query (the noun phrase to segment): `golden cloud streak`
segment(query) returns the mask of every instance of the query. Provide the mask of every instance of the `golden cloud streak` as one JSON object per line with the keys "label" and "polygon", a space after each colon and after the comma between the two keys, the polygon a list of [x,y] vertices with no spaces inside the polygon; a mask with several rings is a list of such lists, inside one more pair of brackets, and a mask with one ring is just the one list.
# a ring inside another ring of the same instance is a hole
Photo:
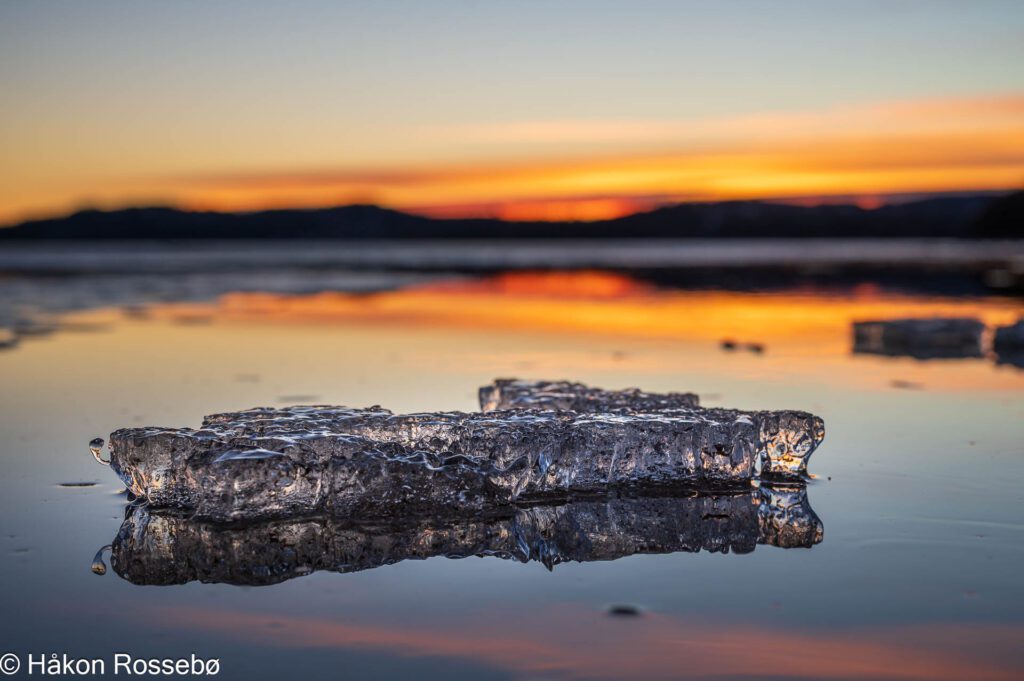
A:
{"label": "golden cloud streak", "polygon": [[[418,140],[405,163],[357,164],[335,167],[252,168],[244,164],[229,172],[196,171],[170,176],[113,179],[100,183],[82,178],[76,194],[73,182],[12,194],[0,217],[15,215],[32,201],[59,205],[84,194],[100,206],[131,204],[156,196],[187,208],[229,210],[325,206],[365,201],[433,215],[484,215],[520,219],[601,219],[680,200],[714,200],[986,190],[1016,188],[1024,182],[1024,94],[1015,93],[991,96],[897,101],[822,110],[689,120],[533,121],[443,127],[403,133]],[[458,138],[460,149],[472,149],[478,161],[453,161],[445,150]]]}

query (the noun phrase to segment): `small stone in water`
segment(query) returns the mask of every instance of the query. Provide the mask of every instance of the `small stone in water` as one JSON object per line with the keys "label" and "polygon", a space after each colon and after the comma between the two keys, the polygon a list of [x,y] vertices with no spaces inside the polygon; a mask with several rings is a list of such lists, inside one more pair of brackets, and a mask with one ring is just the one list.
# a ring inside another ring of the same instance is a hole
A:
{"label": "small stone in water", "polygon": [[636,606],[627,604],[617,604],[609,607],[607,611],[609,615],[619,617],[636,617],[641,615],[642,613],[640,608]]}
{"label": "small stone in water", "polygon": [[917,390],[923,388],[922,384],[901,379],[894,379],[890,381],[890,386],[897,389]]}

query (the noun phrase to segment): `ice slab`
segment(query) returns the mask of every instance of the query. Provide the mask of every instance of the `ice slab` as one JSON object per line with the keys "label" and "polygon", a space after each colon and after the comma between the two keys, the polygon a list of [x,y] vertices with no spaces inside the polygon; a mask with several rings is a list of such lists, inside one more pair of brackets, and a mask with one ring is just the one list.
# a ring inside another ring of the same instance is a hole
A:
{"label": "ice slab", "polygon": [[646,393],[635,388],[615,391],[590,387],[583,384],[566,381],[525,381],[517,379],[497,379],[492,384],[479,388],[479,400],[482,411],[521,409],[556,410],[567,410],[587,413],[625,411],[637,412],[699,407],[699,397],[692,393],[674,393],[660,394]]}
{"label": "ice slab", "polygon": [[111,546],[111,568],[124,579],[137,584],[180,584],[193,581],[254,585],[274,584],[317,571],[356,572],[415,558],[489,556],[522,562],[539,562],[550,569],[561,563],[615,560],[629,555],[700,551],[748,553],[761,543],[785,548],[810,547],[822,541],[824,528],[807,501],[806,487],[763,487],[725,494],[579,500],[564,504],[520,508],[500,516],[453,520],[406,516],[381,524],[358,523],[332,517],[279,520],[241,526],[209,523],[140,506],[128,507],[124,521]]}
{"label": "ice slab", "polygon": [[1024,368],[1024,317],[1014,324],[996,328],[993,340],[993,350],[997,364],[1007,364]]}
{"label": "ice slab", "polygon": [[746,412],[717,409],[684,409],[649,412],[583,413],[571,411],[512,410],[483,413],[446,412],[397,415],[378,407],[366,409],[320,406],[301,406],[278,409],[263,408],[208,416],[200,429],[136,428],[117,430],[110,436],[111,466],[133,494],[155,506],[185,509],[200,517],[223,521],[323,513],[344,516],[385,517],[396,512],[480,511],[520,502],[559,498],[578,493],[603,493],[616,488],[688,487],[700,490],[747,486],[762,466],[761,476],[798,478],[805,472],[807,459],[825,436],[822,419],[802,411]]}
{"label": "ice slab", "polygon": [[1020,318],[1015,324],[996,328],[993,342],[994,346],[997,350],[1003,348],[1008,349],[1024,350],[1024,318]]}
{"label": "ice slab", "polygon": [[922,359],[963,358],[979,358],[983,356],[982,337],[986,327],[980,320],[972,318],[921,318],[854,322],[853,327],[854,353],[875,354],[894,356],[906,356]]}

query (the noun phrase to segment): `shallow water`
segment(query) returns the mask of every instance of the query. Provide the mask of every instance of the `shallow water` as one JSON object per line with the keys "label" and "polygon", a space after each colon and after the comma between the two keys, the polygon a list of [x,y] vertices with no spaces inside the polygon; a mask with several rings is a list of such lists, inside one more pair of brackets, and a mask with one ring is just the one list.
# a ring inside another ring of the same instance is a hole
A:
{"label": "shallow water", "polygon": [[[223,678],[451,678],[664,679],[670,678],[1011,679],[1024,677],[1024,590],[1018,576],[1024,553],[1024,370],[985,358],[934,361],[852,354],[849,324],[853,319],[932,314],[976,315],[992,325],[1014,321],[1024,307],[1012,299],[888,297],[869,290],[846,296],[671,292],[606,274],[555,274],[434,283],[376,294],[232,294],[211,302],[168,302],[129,311],[103,306],[56,319],[56,333],[26,337],[0,354],[0,461],[1,651],[110,658],[115,651],[139,657],[217,657]],[[498,376],[569,378],[603,386],[698,392],[704,404],[756,409],[801,408],[823,416],[828,436],[812,460],[808,501],[824,525],[824,541],[808,549],[761,546],[749,553],[674,552],[553,565],[496,558],[408,560],[350,573],[317,572],[269,586],[241,587],[223,583],[147,586],[90,571],[93,555],[119,532],[126,500],[113,473],[95,463],[86,445],[118,427],[137,425],[196,426],[207,413],[297,402],[386,407],[399,412],[476,408],[476,388]],[[718,342],[728,336],[742,346],[725,352]],[[741,349],[744,341],[765,344],[762,353]]]}

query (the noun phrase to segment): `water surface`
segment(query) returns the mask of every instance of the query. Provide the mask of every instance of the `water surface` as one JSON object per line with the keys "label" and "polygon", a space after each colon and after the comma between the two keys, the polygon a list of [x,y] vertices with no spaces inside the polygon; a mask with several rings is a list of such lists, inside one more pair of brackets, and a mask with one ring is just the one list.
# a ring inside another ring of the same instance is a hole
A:
{"label": "water surface", "polygon": [[[90,298],[83,311],[54,318],[55,333],[24,336],[0,354],[0,433],[0,550],[3,554],[0,635],[4,651],[103,656],[122,650],[141,657],[218,656],[223,678],[806,679],[1012,679],[1024,677],[1024,619],[1019,567],[1024,559],[1024,371],[989,357],[929,361],[851,354],[850,321],[884,316],[971,314],[992,325],[1014,321],[1024,308],[1013,299],[892,296],[865,289],[839,296],[806,292],[769,295],[664,291],[614,274],[553,274],[403,282],[411,287],[377,292],[288,294],[251,291],[120,309]],[[95,551],[112,540],[124,519],[125,499],[113,474],[93,462],[86,443],[118,427],[138,425],[197,426],[203,414],[297,402],[364,406],[379,404],[398,412],[476,408],[476,388],[498,376],[575,379],[605,387],[698,392],[707,406],[807,409],[825,418],[828,437],[811,462],[810,504],[825,526],[823,541],[809,549],[762,546],[749,553],[674,552],[546,566],[491,557],[413,559],[346,574],[317,572],[269,586],[243,587],[222,583],[146,586],[89,571]],[[737,340],[739,350],[722,350],[724,338]],[[625,605],[636,617],[608,614]]]}

